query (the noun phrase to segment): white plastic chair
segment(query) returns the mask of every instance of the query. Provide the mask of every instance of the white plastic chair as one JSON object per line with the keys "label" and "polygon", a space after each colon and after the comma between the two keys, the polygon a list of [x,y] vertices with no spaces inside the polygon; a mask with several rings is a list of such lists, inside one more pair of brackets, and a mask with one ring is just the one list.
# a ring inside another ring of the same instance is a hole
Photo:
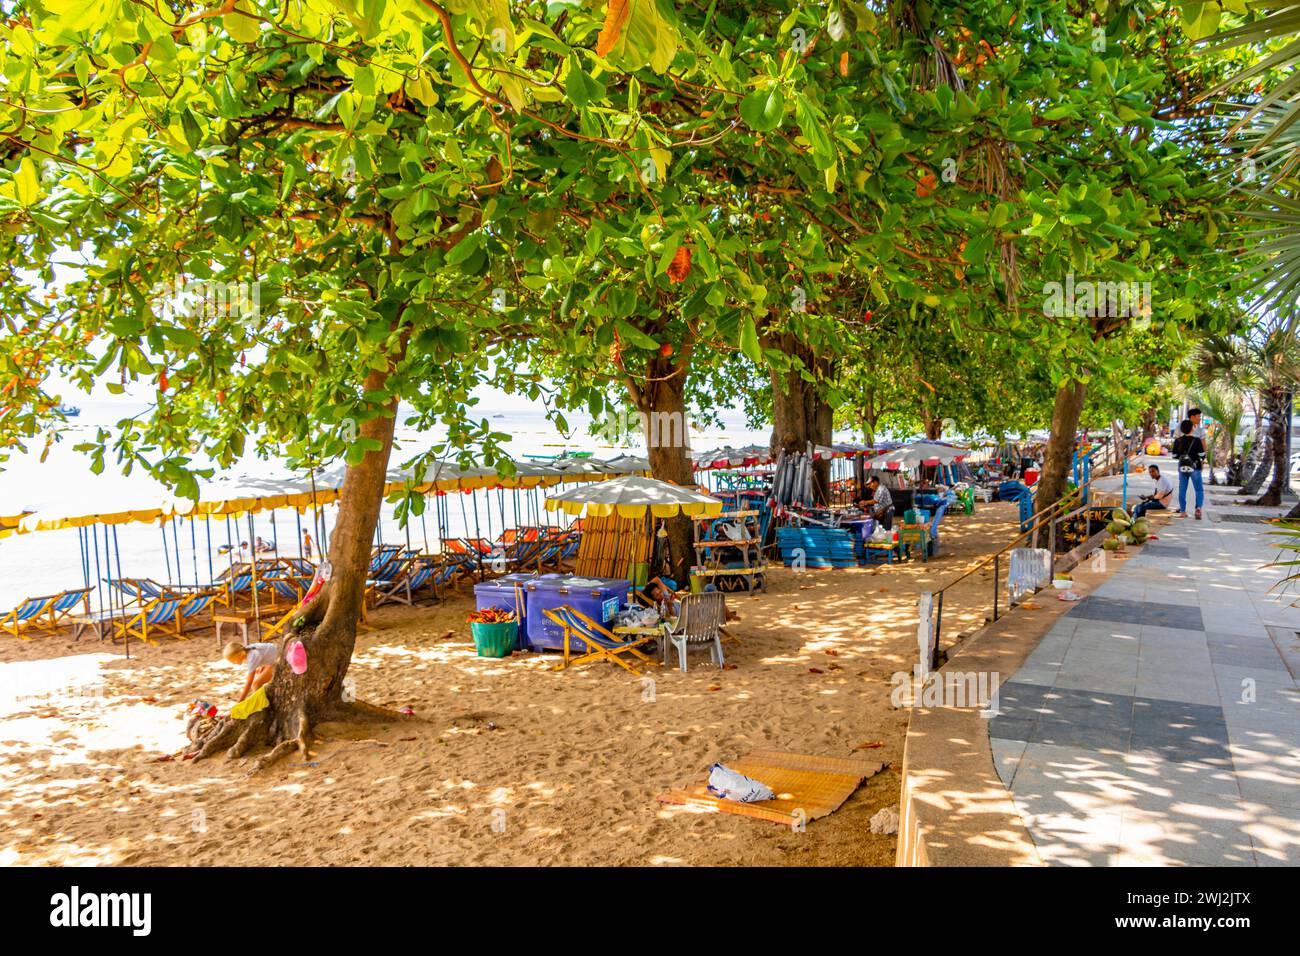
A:
{"label": "white plastic chair", "polygon": [[725,623],[725,596],[719,591],[685,595],[679,602],[679,615],[674,628],[666,634],[663,662],[667,663],[669,643],[676,648],[681,672],[687,672],[687,652],[691,644],[709,644],[712,658],[720,669],[724,666],[725,661],[721,643],[721,629]]}

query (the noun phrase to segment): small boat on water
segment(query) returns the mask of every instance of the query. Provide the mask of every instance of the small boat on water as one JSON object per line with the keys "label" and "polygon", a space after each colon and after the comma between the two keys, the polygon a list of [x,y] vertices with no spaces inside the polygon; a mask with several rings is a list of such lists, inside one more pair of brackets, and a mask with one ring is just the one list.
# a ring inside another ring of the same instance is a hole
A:
{"label": "small boat on water", "polygon": [[61,404],[56,407],[56,411],[66,417],[75,417],[79,416],[81,410],[78,406]]}

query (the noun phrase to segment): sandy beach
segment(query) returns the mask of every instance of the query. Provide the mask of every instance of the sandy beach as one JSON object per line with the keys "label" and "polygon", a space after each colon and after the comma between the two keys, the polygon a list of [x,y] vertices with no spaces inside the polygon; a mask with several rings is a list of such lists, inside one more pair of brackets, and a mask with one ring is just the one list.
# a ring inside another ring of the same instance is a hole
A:
{"label": "sandy beach", "polygon": [[[907,711],[891,707],[891,675],[914,666],[916,594],[951,580],[1015,536],[1015,505],[996,503],[944,521],[943,557],[929,562],[847,570],[771,571],[767,593],[727,598],[741,617],[722,672],[696,652],[688,674],[656,667],[644,681],[605,664],[556,672],[552,655],[520,654],[500,661],[476,657],[465,617],[473,602],[467,588],[430,607],[378,609],[361,635],[351,671],[360,699],[414,711],[416,717],[386,726],[323,725],[309,765],[294,756],[256,777],[246,778],[247,763],[220,758],[196,764],[166,760],[185,744],[183,710],[197,697],[230,706],[242,673],[219,660],[211,626],[154,647],[133,645],[129,661],[111,644],[62,634],[0,644],[0,864],[273,865],[892,865],[896,838],[870,834],[868,820],[879,808],[896,805]],[[708,766],[762,748],[838,756],[863,754],[887,764],[836,812],[798,832],[759,821],[659,804],[656,795],[700,778]],[[946,599],[945,638],[982,620],[989,576],[974,575]]]}

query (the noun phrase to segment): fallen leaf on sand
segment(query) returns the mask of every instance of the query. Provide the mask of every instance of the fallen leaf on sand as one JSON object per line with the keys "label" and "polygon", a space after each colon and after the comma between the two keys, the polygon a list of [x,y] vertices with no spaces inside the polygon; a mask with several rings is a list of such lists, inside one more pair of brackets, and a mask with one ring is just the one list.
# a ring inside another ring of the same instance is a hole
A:
{"label": "fallen leaf on sand", "polygon": [[883,587],[878,589],[879,593],[883,593],[888,591],[888,588]]}
{"label": "fallen leaf on sand", "polygon": [[838,651],[834,649],[828,649],[823,652],[829,656],[838,656]]}
{"label": "fallen leaf on sand", "polygon": [[808,669],[809,673],[816,674],[822,674],[825,672],[818,668],[813,667]]}
{"label": "fallen leaf on sand", "polygon": [[721,685],[718,685],[710,685],[708,689],[710,691],[718,691],[722,689]]}
{"label": "fallen leaf on sand", "polygon": [[830,663],[827,669],[833,671],[842,670],[842,667],[836,663]]}
{"label": "fallen leaf on sand", "polygon": [[1033,610],[1040,609],[1041,605],[1036,604],[1029,602],[1024,602],[1020,604],[1020,607],[1024,609]]}
{"label": "fallen leaf on sand", "polygon": [[728,662],[723,665],[723,670],[728,670],[737,669],[738,665],[737,664]]}
{"label": "fallen leaf on sand", "polygon": [[883,741],[866,741],[857,745],[852,749],[857,750],[861,750],[878,748],[884,745]]}

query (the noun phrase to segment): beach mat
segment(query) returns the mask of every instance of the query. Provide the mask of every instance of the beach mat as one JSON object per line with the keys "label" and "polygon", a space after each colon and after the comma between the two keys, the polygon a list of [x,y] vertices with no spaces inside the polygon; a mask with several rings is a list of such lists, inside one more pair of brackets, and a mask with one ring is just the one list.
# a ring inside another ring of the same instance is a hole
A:
{"label": "beach mat", "polygon": [[859,757],[840,758],[760,750],[734,761],[725,761],[726,767],[766,784],[778,797],[774,800],[745,803],[721,799],[707,790],[707,779],[682,789],[675,789],[656,797],[660,802],[697,807],[745,816],[789,826],[799,819],[799,810],[803,812],[802,820],[806,822],[825,817],[839,808],[864,780],[879,772],[884,764]]}

